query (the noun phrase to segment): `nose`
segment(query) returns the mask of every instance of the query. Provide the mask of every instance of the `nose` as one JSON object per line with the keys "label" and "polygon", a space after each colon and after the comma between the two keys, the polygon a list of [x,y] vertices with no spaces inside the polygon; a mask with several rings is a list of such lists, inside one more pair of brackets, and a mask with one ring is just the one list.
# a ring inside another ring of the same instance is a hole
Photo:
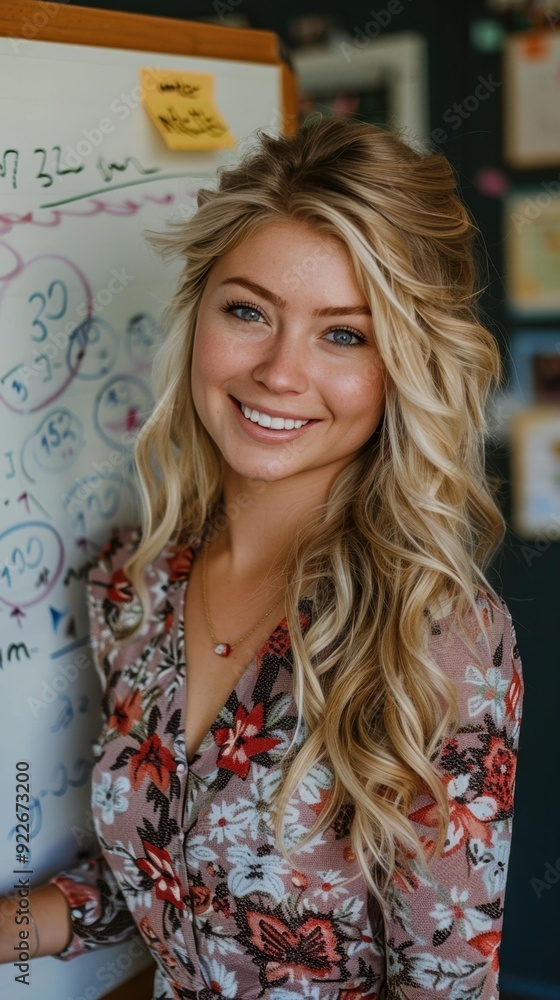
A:
{"label": "nose", "polygon": [[264,384],[273,391],[282,392],[292,391],[303,392],[309,384],[308,374],[310,370],[310,360],[307,353],[304,337],[295,330],[284,330],[277,333],[262,346],[263,353],[253,369],[253,377]]}

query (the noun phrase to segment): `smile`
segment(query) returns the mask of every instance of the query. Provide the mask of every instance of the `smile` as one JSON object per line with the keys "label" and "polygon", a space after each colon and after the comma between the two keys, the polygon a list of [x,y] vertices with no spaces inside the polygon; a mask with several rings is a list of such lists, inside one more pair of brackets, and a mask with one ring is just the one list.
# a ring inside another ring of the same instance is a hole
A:
{"label": "smile", "polygon": [[253,422],[258,424],[263,427],[270,427],[274,429],[290,429],[299,428],[310,421],[307,420],[292,418],[286,418],[278,416],[273,416],[264,411],[260,411],[245,405],[240,401],[239,405],[245,417]]}
{"label": "smile", "polygon": [[228,396],[237,416],[237,420],[243,428],[250,436],[263,441],[286,440],[305,432],[320,421],[312,419],[306,420],[273,416],[263,411],[259,411],[247,406],[234,397]]}

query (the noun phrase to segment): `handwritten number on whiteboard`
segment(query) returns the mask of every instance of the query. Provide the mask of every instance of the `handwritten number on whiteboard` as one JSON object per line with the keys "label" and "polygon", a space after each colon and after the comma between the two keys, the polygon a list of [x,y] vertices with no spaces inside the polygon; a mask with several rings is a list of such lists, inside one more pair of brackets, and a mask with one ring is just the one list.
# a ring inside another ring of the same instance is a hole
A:
{"label": "handwritten number on whiteboard", "polygon": [[[47,294],[50,300],[56,287],[59,287],[61,291],[61,307],[57,313],[46,313],[45,318],[49,320],[56,320],[61,318],[66,311],[68,303],[68,295],[65,283],[57,279],[50,283]],[[47,334],[47,327],[40,318],[47,303],[45,296],[40,292],[35,292],[29,297],[28,302],[31,303],[37,297],[41,303],[37,315],[31,324],[40,328],[40,335],[32,335],[32,339],[38,342],[45,341]]]}
{"label": "handwritten number on whiteboard", "polygon": [[8,563],[3,566],[0,576],[5,579],[9,588],[11,587],[10,565],[13,567],[14,571],[18,570],[20,575],[24,573],[27,569],[36,568],[43,560],[43,544],[39,538],[30,537],[27,542],[26,549],[28,557],[30,553],[30,547],[35,543],[38,550],[38,556],[34,562],[25,556],[21,548],[18,545],[12,552],[11,564]]}
{"label": "handwritten number on whiteboard", "polygon": [[[76,441],[77,436],[72,427],[69,415],[66,413],[50,419],[47,425],[48,433],[41,435],[41,446],[46,453],[50,455],[52,449],[58,448],[64,440],[70,438]],[[61,428],[56,427],[57,422]],[[59,431],[62,430],[62,435]]]}
{"label": "handwritten number on whiteboard", "polygon": [[[104,499],[106,502],[105,510],[103,507],[103,502],[95,492],[88,495],[86,502],[88,509],[92,510],[95,515],[106,520],[112,518],[118,510],[120,501],[120,497],[117,490],[109,486],[104,492]],[[97,507],[97,513],[95,510]]]}
{"label": "handwritten number on whiteboard", "polygon": [[51,186],[53,182],[53,176],[49,173],[45,173],[43,169],[45,167],[47,156],[46,150],[43,148],[35,148],[34,153],[43,153],[43,161],[40,170],[35,177],[38,179],[43,178],[47,178],[47,183],[44,184],[43,187],[47,187]]}
{"label": "handwritten number on whiteboard", "polygon": [[61,762],[53,769],[53,780],[57,786],[51,789],[51,794],[57,796],[61,796],[65,794],[69,786],[74,787],[79,787],[87,782],[91,768],[91,762],[83,758],[79,758],[74,761],[71,770],[75,776],[73,777],[69,775],[66,765]]}
{"label": "handwritten number on whiteboard", "polygon": [[15,149],[5,149],[0,163],[0,177],[7,177],[7,165],[6,158],[8,154],[13,154],[14,158],[13,162],[12,183],[13,188],[17,188],[17,174],[19,162],[19,151]]}

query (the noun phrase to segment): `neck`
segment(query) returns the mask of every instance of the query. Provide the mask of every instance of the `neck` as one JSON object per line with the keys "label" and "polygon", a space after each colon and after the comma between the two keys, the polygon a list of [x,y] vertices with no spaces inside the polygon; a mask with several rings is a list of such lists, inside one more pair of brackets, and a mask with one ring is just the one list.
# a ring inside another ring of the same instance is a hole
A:
{"label": "neck", "polygon": [[[223,570],[232,579],[244,580],[250,574],[262,579],[272,568],[277,574],[288,563],[297,531],[317,515],[316,505],[325,503],[335,477],[331,466],[326,470],[311,470],[315,475],[307,473],[276,481],[250,480],[233,472],[224,476],[220,509],[226,512],[228,519],[224,527],[212,533],[213,539],[209,548],[209,558],[215,561],[219,559]],[[329,473],[318,477],[317,472]]]}

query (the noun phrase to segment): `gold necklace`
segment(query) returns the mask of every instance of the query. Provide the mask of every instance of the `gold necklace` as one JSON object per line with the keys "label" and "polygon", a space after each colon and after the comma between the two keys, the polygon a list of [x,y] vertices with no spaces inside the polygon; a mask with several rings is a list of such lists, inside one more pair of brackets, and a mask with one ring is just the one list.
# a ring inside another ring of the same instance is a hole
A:
{"label": "gold necklace", "polygon": [[230,652],[256,630],[261,623],[283,599],[284,595],[276,602],[256,624],[252,629],[243,636],[235,643],[231,645],[227,643],[218,641],[213,629],[210,619],[207,600],[206,587],[206,573],[207,545],[203,554],[202,567],[202,588],[203,600],[208,627],[212,639],[214,643],[214,652],[218,655],[225,657],[229,656]]}

